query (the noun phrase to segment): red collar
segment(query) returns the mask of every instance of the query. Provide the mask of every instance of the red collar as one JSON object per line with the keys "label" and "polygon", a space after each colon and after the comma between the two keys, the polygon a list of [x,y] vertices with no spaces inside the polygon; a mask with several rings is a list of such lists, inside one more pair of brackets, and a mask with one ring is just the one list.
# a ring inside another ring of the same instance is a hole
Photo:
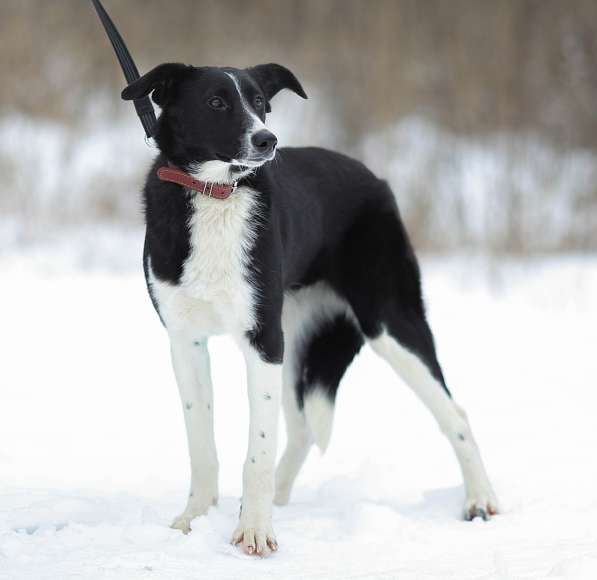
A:
{"label": "red collar", "polygon": [[179,184],[187,188],[203,194],[209,197],[220,199],[226,199],[237,189],[237,183],[230,185],[224,185],[211,182],[205,182],[198,180],[176,167],[161,166],[157,171],[157,175],[160,180]]}

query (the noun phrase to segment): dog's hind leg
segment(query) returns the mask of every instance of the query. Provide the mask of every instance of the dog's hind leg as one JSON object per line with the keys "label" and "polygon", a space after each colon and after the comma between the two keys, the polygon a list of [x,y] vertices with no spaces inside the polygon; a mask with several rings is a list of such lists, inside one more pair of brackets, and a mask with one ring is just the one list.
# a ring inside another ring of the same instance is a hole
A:
{"label": "dog's hind leg", "polygon": [[186,509],[173,522],[171,526],[186,533],[190,532],[192,519],[206,513],[209,507],[217,502],[218,494],[218,466],[213,427],[213,398],[209,356],[206,339],[190,340],[186,335],[179,337],[170,336],[172,362],[180,394],[186,428],[191,467],[191,485]]}
{"label": "dog's hind leg", "polygon": [[386,206],[379,203],[361,214],[347,237],[338,264],[338,276],[335,282],[339,292],[347,298],[364,334],[375,352],[383,357],[413,390],[430,411],[453,447],[462,471],[466,491],[465,518],[471,519],[477,516],[485,518],[497,512],[497,502],[464,411],[456,404],[447,388],[436,355],[433,336],[426,319],[418,264],[397,209],[385,184],[380,184],[389,193]]}
{"label": "dog's hind leg", "polygon": [[296,388],[297,374],[291,363],[285,361],[283,371],[283,382],[282,403],[286,425],[287,441],[286,448],[276,470],[276,489],[274,499],[275,505],[287,505],[292,486],[308,454],[312,441],[306,422],[305,415],[299,407]]}
{"label": "dog's hind leg", "polygon": [[[425,342],[432,349],[431,333],[424,318],[414,322],[401,321],[401,326],[410,326],[409,330],[413,335],[406,337],[391,327],[369,342],[374,351],[386,360],[411,388],[433,415],[442,431],[451,443],[461,468],[465,485],[466,499],[464,510],[465,520],[480,517],[487,519],[498,512],[497,500],[489,480],[465,412],[454,402],[445,385],[435,357],[417,351],[420,344]],[[418,336],[414,343],[410,336]]]}

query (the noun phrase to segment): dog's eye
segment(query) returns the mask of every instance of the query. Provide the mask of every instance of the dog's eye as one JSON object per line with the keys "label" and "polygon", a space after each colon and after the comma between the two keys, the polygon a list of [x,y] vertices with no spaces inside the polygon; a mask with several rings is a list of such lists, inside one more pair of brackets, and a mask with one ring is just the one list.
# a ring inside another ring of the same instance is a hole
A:
{"label": "dog's eye", "polygon": [[262,96],[258,95],[254,97],[254,105],[256,109],[260,109],[262,108],[264,104],[264,100]]}
{"label": "dog's eye", "polygon": [[217,96],[212,96],[214,97],[209,98],[207,102],[207,103],[212,109],[217,110],[223,110],[227,108],[227,104],[226,103],[222,98]]}

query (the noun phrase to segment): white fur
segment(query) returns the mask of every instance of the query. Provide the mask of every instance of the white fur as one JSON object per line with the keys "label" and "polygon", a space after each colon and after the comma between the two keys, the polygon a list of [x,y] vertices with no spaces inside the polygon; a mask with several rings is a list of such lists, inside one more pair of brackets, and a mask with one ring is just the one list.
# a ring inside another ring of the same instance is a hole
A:
{"label": "white fur", "polygon": [[231,163],[218,160],[212,160],[195,165],[190,168],[190,174],[196,179],[204,182],[226,184],[230,184],[239,179],[241,175],[233,173]]}
{"label": "white fur", "polygon": [[431,412],[438,423],[440,428],[451,443],[460,465],[465,485],[467,500],[465,506],[466,515],[470,515],[470,510],[478,508],[486,512],[498,509],[497,500],[490,483],[465,413],[447,394],[441,385],[431,374],[420,358],[402,346],[385,331],[379,337],[369,341],[374,351],[386,360],[414,391]]}
{"label": "white fur", "polygon": [[193,198],[194,212],[189,225],[191,252],[184,265],[182,277],[178,286],[158,280],[149,269],[152,289],[159,305],[161,315],[169,331],[177,334],[184,333],[190,341],[221,333],[241,334],[253,327],[255,320],[256,291],[249,283],[246,277],[248,258],[255,240],[255,217],[258,212],[256,192],[249,188],[243,187],[225,200],[214,199],[196,193]]}
{"label": "white fur", "polygon": [[171,526],[187,533],[191,530],[190,523],[193,518],[206,513],[209,507],[217,502],[218,494],[218,464],[213,425],[213,399],[209,355],[206,340],[190,342],[184,336],[179,338],[171,334],[171,350],[172,362],[179,390],[186,427],[191,467],[191,483],[187,505],[183,513],[174,520]]}
{"label": "white fur", "polygon": [[283,308],[282,323],[284,332],[285,350],[283,376],[283,408],[285,417],[287,436],[287,446],[278,466],[276,474],[276,492],[274,502],[279,505],[285,505],[288,501],[292,487],[313,441],[324,452],[329,442],[333,421],[333,406],[318,386],[314,386],[305,398],[303,412],[298,407],[295,386],[300,372],[298,354],[303,348],[305,342],[324,320],[332,318],[339,314],[345,314],[358,326],[356,318],[349,305],[326,284],[321,282],[312,286],[286,294]]}
{"label": "white fur", "polygon": [[[264,164],[265,161],[257,163],[233,159],[231,162],[227,162],[219,160],[212,160],[192,165],[190,168],[189,174],[196,179],[204,182],[224,184],[232,184],[249,175],[257,168]],[[242,164],[245,168],[241,171],[237,167]],[[233,170],[233,165],[237,166]]]}
{"label": "white fur", "polygon": [[[244,137],[244,142],[241,153],[241,157],[250,159],[253,156],[254,152],[251,139],[254,134],[262,130],[267,129],[262,120],[256,115],[247,102],[243,94],[237,78],[231,73],[227,73],[228,75],[234,83],[237,91],[244,111],[250,122]],[[235,162],[241,164],[251,164],[250,162],[239,160],[232,160]],[[275,151],[273,151],[268,160],[274,159]],[[260,166],[263,162],[251,165],[256,166]]]}
{"label": "white fur", "polygon": [[278,505],[284,505],[288,503],[291,490],[295,480],[307,456],[312,443],[311,434],[307,426],[305,415],[298,407],[295,388],[296,380],[296,366],[294,362],[294,348],[292,335],[285,335],[285,350],[283,370],[283,382],[282,403],[284,412],[287,436],[287,446],[277,468],[275,477],[276,487],[274,503]]}
{"label": "white fur", "polygon": [[254,348],[247,343],[245,333],[255,326],[255,308],[258,297],[247,276],[248,258],[255,240],[255,228],[258,210],[256,192],[243,186],[236,193],[225,200],[212,199],[197,193],[193,198],[193,215],[189,224],[191,252],[184,264],[180,283],[175,285],[156,279],[148,263],[152,289],[170,336],[173,362],[185,414],[192,467],[191,497],[183,514],[172,525],[188,532],[192,518],[204,512],[217,495],[217,461],[213,444],[213,418],[207,400],[211,401],[211,381],[208,377],[209,361],[204,339],[212,334],[229,333],[238,341],[245,355],[250,407],[249,447],[243,475],[243,511],[233,540],[242,542],[246,550],[251,546],[259,553],[276,546],[271,521],[272,502],[274,490],[274,471],[277,441],[277,424],[280,402],[282,365],[265,363]]}
{"label": "white fur", "polygon": [[188,534],[192,518],[204,514],[217,499],[218,464],[213,433],[213,413],[212,390],[206,337],[224,332],[240,336],[254,325],[256,293],[247,280],[246,274],[248,255],[254,243],[255,234],[256,192],[247,188],[242,188],[226,200],[212,199],[197,193],[193,198],[194,213],[189,224],[191,252],[184,264],[180,284],[176,285],[158,280],[153,274],[150,261],[148,267],[152,289],[170,336],[172,359],[184,413],[191,461],[191,487],[187,507],[172,525]]}
{"label": "white fur", "polygon": [[322,453],[326,452],[330,439],[333,425],[334,409],[334,405],[326,394],[324,390],[315,385],[305,398],[304,405],[304,409],[305,415],[309,429],[316,444]]}
{"label": "white fur", "polygon": [[282,383],[282,365],[264,362],[254,348],[242,341],[241,345],[245,355],[250,413],[249,436],[249,444],[243,471],[243,491],[242,510],[238,526],[233,535],[233,543],[242,543],[245,551],[263,553],[268,546],[275,549],[276,542],[272,526],[272,502],[274,494],[274,478],[277,443],[278,420]]}

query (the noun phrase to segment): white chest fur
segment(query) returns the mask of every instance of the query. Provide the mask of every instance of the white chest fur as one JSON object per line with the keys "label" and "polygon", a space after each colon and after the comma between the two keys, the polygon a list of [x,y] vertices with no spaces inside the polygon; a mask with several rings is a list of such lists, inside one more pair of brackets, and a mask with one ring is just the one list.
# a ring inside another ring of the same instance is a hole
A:
{"label": "white chest fur", "polygon": [[250,188],[242,187],[225,200],[213,199],[197,193],[193,199],[193,214],[189,223],[190,241],[190,253],[183,266],[183,273],[179,284],[175,285],[157,280],[150,269],[152,290],[157,301],[162,318],[170,332],[183,332],[194,337],[208,336],[213,334],[243,332],[253,327],[255,318],[255,290],[250,283],[247,270],[250,252],[254,244],[256,232],[257,193]]}

